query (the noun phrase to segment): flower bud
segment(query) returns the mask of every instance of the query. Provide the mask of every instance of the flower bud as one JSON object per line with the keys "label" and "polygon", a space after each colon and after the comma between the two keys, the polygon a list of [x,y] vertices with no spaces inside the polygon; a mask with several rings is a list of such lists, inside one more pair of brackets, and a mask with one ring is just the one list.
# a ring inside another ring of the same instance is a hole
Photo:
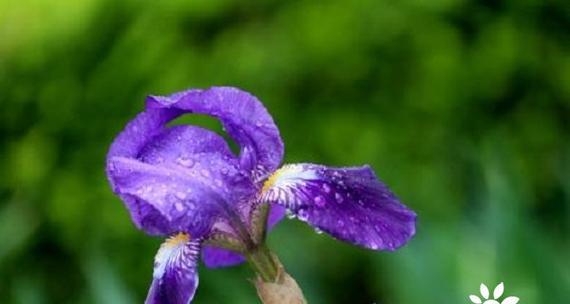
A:
{"label": "flower bud", "polygon": [[258,295],[263,304],[305,304],[307,303],[301,290],[295,280],[280,267],[277,282],[265,282],[258,277],[255,283]]}

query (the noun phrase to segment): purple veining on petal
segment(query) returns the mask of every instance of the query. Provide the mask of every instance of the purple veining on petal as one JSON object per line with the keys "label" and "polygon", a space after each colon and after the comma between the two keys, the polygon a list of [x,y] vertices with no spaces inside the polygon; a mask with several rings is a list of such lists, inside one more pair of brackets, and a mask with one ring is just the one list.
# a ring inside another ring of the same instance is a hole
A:
{"label": "purple veining on petal", "polygon": [[378,250],[394,250],[403,245],[415,234],[415,213],[403,205],[386,186],[379,181],[369,167],[339,168],[329,168],[324,166],[308,164],[286,165],[269,179],[262,192],[259,200],[282,204],[300,219],[338,239],[368,248]]}
{"label": "purple veining on petal", "polygon": [[147,304],[188,304],[193,298],[198,285],[197,261],[200,248],[200,241],[190,240],[188,236],[184,234],[180,234],[167,240],[160,248],[155,258],[153,280],[145,302]]}
{"label": "purple veining on petal", "polygon": [[189,112],[211,115],[220,119],[229,135],[241,146],[240,157],[240,165],[242,169],[253,173],[254,178],[271,172],[278,168],[283,156],[284,147],[277,128],[274,123],[272,118],[260,101],[254,96],[237,88],[225,87],[213,87],[206,90],[190,90],[167,96],[150,96],[147,100],[147,109],[158,108],[179,109]]}

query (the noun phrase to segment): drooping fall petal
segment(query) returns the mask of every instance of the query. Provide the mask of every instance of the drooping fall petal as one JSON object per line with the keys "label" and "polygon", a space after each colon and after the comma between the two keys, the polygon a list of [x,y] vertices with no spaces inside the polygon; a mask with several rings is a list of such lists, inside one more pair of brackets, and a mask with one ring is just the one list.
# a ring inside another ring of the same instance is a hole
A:
{"label": "drooping fall petal", "polygon": [[284,166],[266,181],[260,194],[259,200],[283,205],[300,219],[340,240],[375,250],[394,250],[406,243],[415,234],[415,213],[403,205],[386,186],[379,181],[369,167],[335,168],[311,164],[297,164]]}
{"label": "drooping fall petal", "polygon": [[193,298],[198,285],[197,261],[200,248],[200,241],[190,240],[188,235],[184,234],[180,234],[167,240],[160,248],[155,258],[153,276],[153,280],[145,302],[147,304],[188,304]]}

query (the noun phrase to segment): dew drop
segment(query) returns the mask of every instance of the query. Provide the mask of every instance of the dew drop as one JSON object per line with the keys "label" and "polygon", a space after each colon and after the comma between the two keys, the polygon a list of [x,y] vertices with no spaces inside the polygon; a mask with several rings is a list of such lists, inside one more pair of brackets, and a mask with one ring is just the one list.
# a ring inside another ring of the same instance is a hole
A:
{"label": "dew drop", "polygon": [[302,209],[300,209],[297,214],[298,219],[302,221],[307,221],[308,217],[308,214],[306,210]]}
{"label": "dew drop", "polygon": [[205,169],[201,169],[203,170],[200,170],[201,174],[205,177],[209,177],[210,175],[209,171]]}
{"label": "dew drop", "polygon": [[180,202],[176,202],[175,205],[175,209],[180,212],[181,211],[185,210],[184,209],[184,205]]}
{"label": "dew drop", "polygon": [[323,189],[325,193],[329,193],[331,192],[331,188],[330,187],[328,184],[323,184]]}
{"label": "dew drop", "polygon": [[315,204],[319,207],[324,207],[326,203],[325,199],[321,196],[317,196],[314,200]]}
{"label": "dew drop", "polygon": [[288,219],[295,219],[296,217],[296,215],[289,210],[287,208],[286,213],[286,215]]}
{"label": "dew drop", "polygon": [[178,192],[174,195],[176,195],[176,197],[182,200],[183,200],[187,197],[186,193],[182,192]]}
{"label": "dew drop", "polygon": [[183,166],[189,168],[193,166],[194,165],[194,161],[191,159],[187,157],[179,157],[177,160],[178,163]]}
{"label": "dew drop", "polygon": [[218,179],[215,179],[214,182],[217,187],[222,187],[223,185],[223,184],[222,180]]}
{"label": "dew drop", "polygon": [[340,193],[335,193],[335,198],[337,202],[338,204],[339,202],[339,204],[343,202],[344,199]]}
{"label": "dew drop", "polygon": [[322,234],[323,232],[321,229],[317,228],[314,229],[317,234]]}

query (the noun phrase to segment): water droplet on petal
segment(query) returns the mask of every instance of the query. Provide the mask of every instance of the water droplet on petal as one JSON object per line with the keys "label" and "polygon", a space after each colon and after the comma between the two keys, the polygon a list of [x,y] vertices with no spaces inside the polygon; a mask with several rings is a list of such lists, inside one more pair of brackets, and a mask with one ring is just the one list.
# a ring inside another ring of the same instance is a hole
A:
{"label": "water droplet on petal", "polygon": [[176,202],[175,205],[175,209],[180,212],[181,211],[185,210],[184,209],[184,204],[181,202]]}
{"label": "water droplet on petal", "polygon": [[288,219],[295,219],[296,217],[297,216],[288,209],[286,211],[286,215]]}
{"label": "water droplet on petal", "polygon": [[326,203],[325,199],[321,196],[317,196],[314,200],[315,204],[319,207],[324,207]]}
{"label": "water droplet on petal", "polygon": [[176,197],[182,200],[183,200],[187,197],[186,193],[182,192],[178,192],[174,195],[176,195]]}
{"label": "water droplet on petal", "polygon": [[177,161],[179,164],[185,167],[190,168],[194,165],[194,161],[191,159],[187,157],[182,156],[178,158]]}
{"label": "water droplet on petal", "polygon": [[329,193],[331,192],[331,188],[328,184],[324,183],[326,184],[323,184],[323,190],[326,192],[324,193]]}
{"label": "water droplet on petal", "polygon": [[335,198],[337,202],[338,204],[339,202],[339,204],[343,202],[344,199],[340,193],[335,193]]}
{"label": "water droplet on petal", "polygon": [[322,234],[323,232],[321,229],[317,228],[314,229],[317,234]]}
{"label": "water droplet on petal", "polygon": [[302,209],[301,209],[297,212],[297,216],[299,220],[303,221],[307,221],[308,217],[308,214],[306,210]]}
{"label": "water droplet on petal", "polygon": [[209,177],[210,175],[209,171],[205,169],[201,169],[203,170],[200,170],[201,174],[205,177]]}

